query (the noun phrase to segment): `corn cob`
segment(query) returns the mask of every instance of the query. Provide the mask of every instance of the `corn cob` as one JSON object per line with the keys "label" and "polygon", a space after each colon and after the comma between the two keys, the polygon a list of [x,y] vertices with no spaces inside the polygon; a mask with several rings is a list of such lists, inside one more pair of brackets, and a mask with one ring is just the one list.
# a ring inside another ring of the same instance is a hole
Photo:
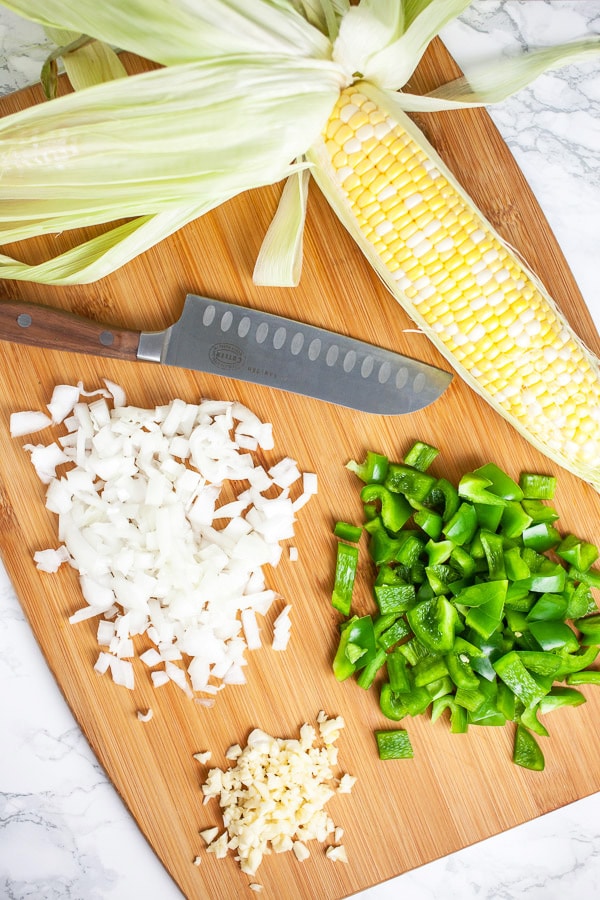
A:
{"label": "corn cob", "polygon": [[321,189],[391,292],[470,386],[480,394],[540,451],[600,490],[600,385],[598,360],[578,338],[537,279],[500,238],[470,200],[414,123],[401,111],[384,108],[385,99],[369,85],[359,83],[343,89],[320,142],[312,149],[313,173]]}

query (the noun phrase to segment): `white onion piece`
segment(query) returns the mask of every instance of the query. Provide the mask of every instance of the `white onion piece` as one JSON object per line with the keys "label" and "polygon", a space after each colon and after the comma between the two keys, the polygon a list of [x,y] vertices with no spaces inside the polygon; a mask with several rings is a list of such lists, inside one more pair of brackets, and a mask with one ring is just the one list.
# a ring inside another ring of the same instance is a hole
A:
{"label": "white onion piece", "polygon": [[[27,447],[39,478],[47,484],[46,507],[58,517],[58,549],[37,551],[34,559],[40,570],[54,572],[65,561],[77,570],[85,605],[69,618],[72,623],[98,616],[97,639],[101,651],[94,667],[98,673],[110,672],[115,683],[134,689],[135,636],[144,635],[145,646],[139,653],[156,688],[171,682],[187,694],[215,695],[227,684],[245,684],[245,651],[261,647],[259,616],[264,616],[279,595],[265,585],[264,565],[277,566],[282,554],[282,542],[294,536],[296,503],[314,493],[316,486],[289,456],[265,467],[253,458],[255,448],[265,452],[273,448],[272,428],[239,402],[204,400],[194,405],[178,399],[152,409],[127,406],[124,389],[106,379],[104,389],[89,392],[63,384],[56,387],[48,409],[67,432],[58,442]],[[275,622],[273,649],[284,649],[290,638],[289,605]],[[50,420],[44,414],[28,414],[15,420],[17,428]],[[56,476],[57,465],[64,465],[64,475]],[[294,486],[302,479],[302,493]]]}
{"label": "white onion piece", "polygon": [[64,544],[56,549],[47,549],[35,552],[33,557],[38,570],[50,573],[55,573],[64,562],[70,562],[70,556]]}
{"label": "white onion piece", "polygon": [[72,412],[75,405],[79,400],[80,392],[77,386],[61,384],[56,386],[53,391],[50,403],[47,406],[51,416],[53,423],[58,424],[63,422]]}
{"label": "white onion piece", "polygon": [[51,418],[41,411],[23,411],[12,413],[10,417],[10,431],[11,437],[18,437],[30,434],[41,430],[52,424]]}
{"label": "white onion piece", "polygon": [[145,723],[151,720],[153,716],[153,712],[152,708],[148,708],[145,713],[140,710],[137,711],[137,716],[138,720]]}

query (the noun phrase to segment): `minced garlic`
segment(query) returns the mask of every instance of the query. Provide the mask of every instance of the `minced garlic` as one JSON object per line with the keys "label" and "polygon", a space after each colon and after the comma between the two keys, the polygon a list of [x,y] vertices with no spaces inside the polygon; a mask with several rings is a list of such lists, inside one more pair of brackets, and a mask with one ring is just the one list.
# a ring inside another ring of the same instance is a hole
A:
{"label": "minced garlic", "polygon": [[[345,723],[341,716],[330,720],[322,711],[317,719],[323,744],[316,747],[317,733],[314,727],[306,723],[301,727],[298,739],[275,738],[259,729],[253,730],[248,738],[247,746],[237,755],[234,766],[224,771],[218,768],[210,769],[202,789],[205,804],[212,798],[219,798],[225,831],[208,844],[207,850],[222,859],[229,849],[234,850],[242,871],[253,877],[266,854],[292,851],[300,862],[310,856],[305,842],[315,839],[323,843],[339,833],[324,806],[335,793],[334,768],[337,764],[337,748],[333,745]],[[330,858],[348,861],[343,847],[329,847],[327,854]],[[355,779],[344,774],[338,782],[348,792]]]}

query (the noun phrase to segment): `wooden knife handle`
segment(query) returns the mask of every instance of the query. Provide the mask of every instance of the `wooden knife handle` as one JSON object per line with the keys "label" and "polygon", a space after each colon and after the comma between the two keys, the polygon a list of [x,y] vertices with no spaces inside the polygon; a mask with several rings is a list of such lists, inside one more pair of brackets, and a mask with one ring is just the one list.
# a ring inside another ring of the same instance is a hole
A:
{"label": "wooden knife handle", "polygon": [[95,355],[136,361],[140,332],[116,328],[60,309],[18,301],[0,301],[0,339],[49,349]]}

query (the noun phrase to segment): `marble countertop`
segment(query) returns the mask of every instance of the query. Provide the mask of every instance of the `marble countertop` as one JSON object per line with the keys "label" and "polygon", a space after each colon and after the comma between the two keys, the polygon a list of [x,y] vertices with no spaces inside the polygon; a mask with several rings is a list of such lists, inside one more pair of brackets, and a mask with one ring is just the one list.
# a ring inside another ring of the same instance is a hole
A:
{"label": "marble countertop", "polygon": [[[148,845],[95,758],[56,685],[21,610],[14,590],[0,563],[0,709],[2,720],[0,747],[0,896],[14,900],[128,900],[142,896],[149,900],[168,900],[182,896]],[[534,191],[562,247],[596,323],[600,328],[600,307],[596,268],[600,246],[600,60],[574,65],[541,77],[533,86],[489,110]],[[568,900],[577,896],[600,897],[600,794],[594,795],[361,893],[360,900],[391,900],[401,895],[409,900],[511,900]],[[600,32],[600,0],[475,0],[469,10],[443,31],[446,44],[464,70],[485,56],[508,54],[528,46],[551,44]],[[0,94],[36,82],[45,52],[43,31],[0,7]]]}

